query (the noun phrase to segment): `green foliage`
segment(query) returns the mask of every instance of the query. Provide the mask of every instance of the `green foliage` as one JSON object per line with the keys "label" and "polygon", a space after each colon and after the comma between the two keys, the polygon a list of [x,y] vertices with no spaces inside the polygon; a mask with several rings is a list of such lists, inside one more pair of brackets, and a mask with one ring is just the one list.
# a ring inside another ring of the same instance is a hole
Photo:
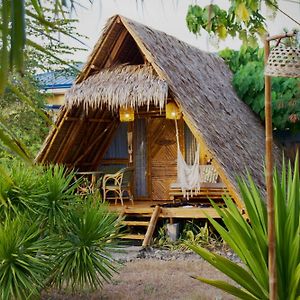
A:
{"label": "green foliage", "polygon": [[116,240],[119,236],[120,220],[116,214],[109,212],[108,207],[92,196],[82,200],[76,193],[80,181],[74,181],[74,172],[68,172],[61,166],[52,166],[44,167],[27,165],[18,161],[11,161],[6,164],[0,164],[0,297],[4,299],[24,299],[39,295],[42,288],[52,285],[60,289],[70,287],[74,290],[84,288],[94,289],[102,286],[103,280],[108,281],[115,271],[115,262],[109,252],[117,247]]}
{"label": "green foliage", "polygon": [[81,290],[87,287],[94,289],[102,286],[103,281],[109,281],[116,270],[113,259],[110,253],[112,249],[115,250],[117,246],[115,240],[119,237],[118,230],[120,223],[117,214],[109,213],[106,204],[95,205],[90,199],[77,210],[72,211],[67,218],[66,229],[62,237],[60,238],[58,247],[59,251],[59,255],[55,259],[56,265],[54,269],[54,273],[52,279],[53,285],[61,289],[62,287],[71,288],[74,290]]}
{"label": "green foliage", "polygon": [[[28,82],[34,85],[32,80],[34,73],[37,69],[42,70],[49,70],[67,64],[75,70],[73,62],[61,58],[71,54],[80,48],[70,47],[62,42],[61,36],[67,37],[75,40],[79,42],[82,37],[75,33],[74,20],[67,19],[65,9],[67,5],[64,0],[53,0],[44,1],[42,5],[38,0],[15,0],[11,1],[5,0],[0,3],[0,19],[1,23],[0,30],[1,37],[0,50],[0,95],[4,98],[0,100],[1,107],[0,124],[0,147],[14,155],[16,155],[26,160],[32,160],[31,149],[34,152],[39,148],[47,130],[45,124],[47,119],[41,111],[41,106],[36,102],[36,98],[31,94],[27,92],[33,89],[25,89],[23,75],[32,79]],[[16,98],[19,105],[14,105],[16,101],[11,101],[12,98]],[[28,150],[26,144],[33,148]],[[72,7],[74,7],[74,1],[71,1]],[[25,139],[21,142],[20,136]],[[38,115],[33,115],[34,110]],[[3,102],[7,104],[3,107]],[[1,152],[0,156],[4,156]]]}
{"label": "green foliage", "polygon": [[185,223],[185,224],[181,234],[177,241],[173,241],[169,238],[166,224],[159,228],[157,239],[156,237],[153,243],[159,247],[166,248],[172,250],[178,250],[185,251],[189,249],[186,243],[193,244],[199,244],[206,248],[213,249],[219,248],[223,246],[222,242],[218,236],[213,232],[211,227],[205,222],[204,226],[198,225],[193,222],[193,221],[189,221]]}
{"label": "green foliage", "polygon": [[48,246],[51,241],[47,238],[41,238],[41,231],[37,223],[30,225],[24,217],[19,217],[13,220],[8,219],[0,225],[0,298],[4,300],[15,299],[27,299],[34,296],[38,296],[45,280],[49,274],[51,267],[49,260]]}
{"label": "green foliage", "polygon": [[37,220],[43,227],[47,227],[50,231],[54,228],[58,229],[64,221],[67,214],[76,204],[76,197],[75,193],[80,181],[74,182],[74,173],[66,171],[63,167],[55,166],[50,166],[45,169],[41,167],[27,165],[18,161],[12,161],[6,166],[2,164],[2,170],[4,170],[0,176],[0,221],[8,217],[6,216],[15,216],[21,213],[26,213],[30,212],[30,216],[33,221]]}
{"label": "green foliage", "polygon": [[[253,111],[263,120],[265,115],[264,108],[264,74],[263,53],[262,49],[245,48],[240,51],[236,51],[228,49],[223,50],[219,54],[226,62],[234,73],[232,82],[238,95],[244,102],[248,104]],[[298,121],[300,120],[300,91],[299,87],[300,83],[300,78],[284,78],[276,77],[272,79],[272,112],[273,128],[282,130],[285,129],[298,130],[300,129],[300,125]]]}
{"label": "green foliage", "polygon": [[80,182],[80,180],[74,181],[74,171],[68,171],[60,166],[54,165],[55,166],[50,166],[44,171],[40,181],[40,183],[43,188],[43,192],[39,199],[39,203],[37,209],[39,222],[45,225],[50,232],[55,231],[60,231],[62,226],[64,225],[69,213],[73,210],[79,200],[75,194]]}
{"label": "green foliage", "polygon": [[206,221],[203,227],[195,224],[192,222],[187,222],[181,236],[181,239],[185,245],[186,242],[193,244],[199,244],[206,247],[212,247],[217,245],[221,243],[220,239],[217,236],[211,229],[211,228]]}
{"label": "green foliage", "polygon": [[265,26],[265,20],[260,10],[262,1],[275,12],[277,9],[277,1],[275,0],[264,1],[260,0],[230,0],[230,6],[228,10],[221,9],[218,5],[212,4],[202,7],[197,4],[189,6],[186,18],[188,29],[195,34],[200,34],[201,30],[203,29],[211,35],[214,35],[223,41],[229,35],[232,37],[238,36],[240,40],[242,40],[244,46],[257,47],[257,41],[259,37],[263,37],[266,33]]}
{"label": "green foliage", "polygon": [[[227,207],[226,209],[220,209],[213,203],[214,207],[225,223],[227,230],[210,217],[211,222],[223,239],[239,257],[243,263],[245,267],[243,267],[215,254],[211,253],[199,246],[190,243],[190,248],[192,249],[215,267],[235,281],[240,287],[238,288],[225,282],[204,279],[198,277],[197,279],[222,289],[242,299],[269,299],[268,284],[268,260],[267,217],[266,204],[258,189],[255,185],[250,175],[247,182],[241,179],[240,184],[241,194],[245,204],[247,214],[249,218],[249,222],[246,220],[237,208],[233,201],[229,198],[224,199]],[[299,271],[300,263],[300,206],[299,202],[300,192],[299,161],[297,156],[293,173],[290,164],[287,172],[284,164],[281,177],[276,170],[273,178],[274,188],[274,199],[275,215],[276,237],[276,260],[278,287],[278,299],[296,299],[300,293],[300,275]]]}
{"label": "green foliage", "polygon": [[[10,136],[14,136],[16,141],[22,141],[22,149],[26,148],[28,157],[33,157],[41,147],[42,142],[48,132],[47,120],[44,113],[40,114],[44,106],[44,96],[38,91],[38,87],[36,82],[31,75],[27,74],[22,77],[16,74],[9,80],[14,82],[13,91],[9,86],[6,90],[2,97],[0,95],[0,108],[1,112],[0,119],[0,126],[10,132]],[[11,156],[16,154],[16,150],[15,152],[0,140],[0,146],[3,150],[0,153],[0,157]],[[24,98],[20,97],[26,97],[26,99],[33,99],[29,104],[24,102]]]}
{"label": "green foliage", "polygon": [[21,213],[30,212],[37,215],[37,208],[39,204],[39,199],[42,195],[44,193],[40,178],[41,171],[30,166],[27,166],[17,161],[10,164],[9,169],[6,165],[1,165],[2,172],[0,174],[0,197],[1,201],[0,206],[0,220],[3,221],[9,216],[13,217]]}

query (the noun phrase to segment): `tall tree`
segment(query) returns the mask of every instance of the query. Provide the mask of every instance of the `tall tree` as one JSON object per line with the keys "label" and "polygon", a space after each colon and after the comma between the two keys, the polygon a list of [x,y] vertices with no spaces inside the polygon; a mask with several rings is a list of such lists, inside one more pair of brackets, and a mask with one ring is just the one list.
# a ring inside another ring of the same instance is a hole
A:
{"label": "tall tree", "polygon": [[[69,64],[73,68],[73,64],[65,59],[66,55],[74,52],[78,48],[70,48],[60,40],[62,36],[74,39],[80,42],[81,37],[76,34],[74,30],[74,20],[67,19],[66,5],[66,1],[62,0],[46,0],[42,2],[35,0],[3,0],[0,5],[0,12],[1,24],[0,29],[1,35],[0,48],[0,94],[2,97],[2,103],[15,99],[28,105],[39,114],[43,114],[28,92],[21,88],[23,80],[28,81],[36,69],[45,70],[53,67],[57,68],[63,64]],[[27,160],[30,160],[30,156],[27,150],[0,115],[0,138],[1,144],[12,152]],[[72,8],[74,4],[72,0],[68,8]]]}

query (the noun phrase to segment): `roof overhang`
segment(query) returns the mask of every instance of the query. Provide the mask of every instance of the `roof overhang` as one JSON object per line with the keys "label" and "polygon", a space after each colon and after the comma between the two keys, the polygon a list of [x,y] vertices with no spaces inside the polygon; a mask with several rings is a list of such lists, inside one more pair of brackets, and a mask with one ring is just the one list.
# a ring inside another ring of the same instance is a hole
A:
{"label": "roof overhang", "polygon": [[109,110],[116,111],[121,107],[131,107],[136,108],[142,106],[148,106],[153,105],[163,109],[167,100],[168,94],[168,84],[157,76],[151,66],[147,65],[121,65],[105,69],[104,69],[96,74],[90,76],[85,80],[73,86],[65,95],[66,102],[66,106],[70,107],[82,105],[86,110],[107,107]]}

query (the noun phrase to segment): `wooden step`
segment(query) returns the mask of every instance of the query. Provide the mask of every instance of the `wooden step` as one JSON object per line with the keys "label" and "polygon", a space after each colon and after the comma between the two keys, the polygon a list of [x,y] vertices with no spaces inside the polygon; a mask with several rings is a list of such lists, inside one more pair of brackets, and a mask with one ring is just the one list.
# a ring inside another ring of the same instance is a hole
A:
{"label": "wooden step", "polygon": [[121,236],[122,239],[126,239],[139,240],[144,240],[145,236],[146,235],[140,234],[128,234]]}
{"label": "wooden step", "polygon": [[122,224],[128,226],[147,226],[149,225],[149,221],[128,221],[124,220],[126,221],[122,221]]}

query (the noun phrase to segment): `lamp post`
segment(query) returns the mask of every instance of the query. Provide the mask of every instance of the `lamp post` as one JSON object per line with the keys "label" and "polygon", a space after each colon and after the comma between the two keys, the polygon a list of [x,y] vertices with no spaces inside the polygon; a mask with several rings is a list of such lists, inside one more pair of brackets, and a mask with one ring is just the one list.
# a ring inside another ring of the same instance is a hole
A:
{"label": "lamp post", "polygon": [[269,280],[269,300],[277,300],[277,286],[276,263],[276,243],[275,220],[273,189],[273,170],[272,147],[273,142],[272,125],[272,114],[271,91],[271,76],[290,77],[300,77],[300,63],[299,50],[295,50],[295,53],[292,52],[284,55],[282,55],[276,64],[276,59],[272,55],[273,61],[269,61],[271,57],[270,52],[270,41],[277,41],[277,45],[280,43],[281,39],[295,36],[295,32],[289,33],[268,37],[265,40],[265,84],[265,112],[266,154],[265,158],[266,162],[266,180],[267,202],[268,232],[268,258]]}

